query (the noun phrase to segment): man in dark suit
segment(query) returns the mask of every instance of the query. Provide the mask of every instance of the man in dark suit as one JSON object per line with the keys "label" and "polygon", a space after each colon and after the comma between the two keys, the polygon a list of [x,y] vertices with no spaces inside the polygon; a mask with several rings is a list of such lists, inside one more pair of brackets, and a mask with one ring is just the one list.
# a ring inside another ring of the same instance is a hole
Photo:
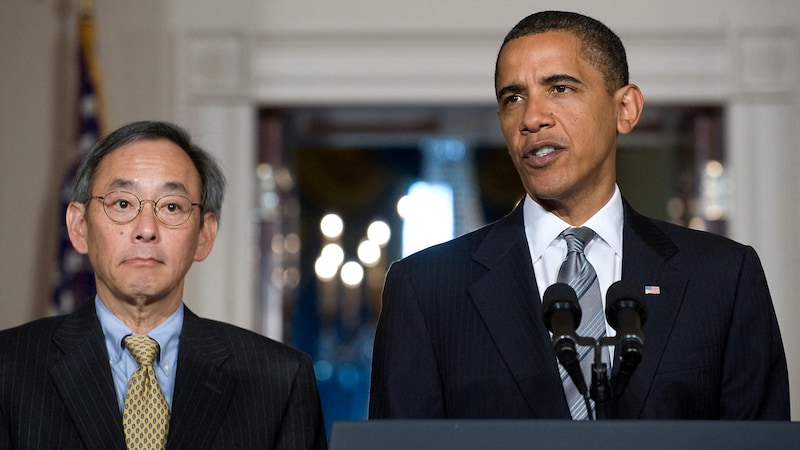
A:
{"label": "man in dark suit", "polygon": [[[96,277],[97,295],[94,301],[69,315],[38,320],[0,333],[0,447],[14,449],[123,449],[134,444],[127,417],[137,414],[127,404],[139,370],[156,374],[157,386],[152,395],[166,401],[160,410],[166,414],[166,449],[242,449],[246,448],[321,449],[327,446],[318,392],[310,357],[266,337],[220,322],[199,318],[183,305],[183,280],[192,263],[206,258],[212,249],[218,226],[225,182],[222,172],[211,156],[193,143],[183,129],[165,122],[136,122],[115,131],[93,146],[81,164],[66,218],[70,239],[77,251],[88,255]],[[159,351],[153,364],[140,363],[125,346],[129,336],[145,336]],[[155,428],[145,428],[142,432],[148,434]]]}
{"label": "man in dark suit", "polygon": [[[394,263],[387,276],[375,342],[370,402],[370,418],[572,418],[551,339],[543,319],[541,299],[547,287],[553,284],[568,249],[560,233],[571,227],[587,226],[596,233],[585,246],[586,257],[595,270],[602,294],[620,278],[642,291],[648,311],[644,328],[643,357],[623,392],[615,391],[610,417],[620,419],[789,419],[788,374],[781,338],[763,269],[754,249],[722,237],[642,217],[623,199],[616,184],[615,160],[618,134],[631,132],[640,117],[644,99],[638,87],[629,83],[625,51],[618,37],[600,22],[578,14],[548,11],[526,17],[509,32],[498,54],[495,76],[499,120],[510,156],[528,194],[508,216],[488,226]],[[621,365],[619,352],[611,362],[613,378]],[[607,337],[616,331],[606,323]]]}

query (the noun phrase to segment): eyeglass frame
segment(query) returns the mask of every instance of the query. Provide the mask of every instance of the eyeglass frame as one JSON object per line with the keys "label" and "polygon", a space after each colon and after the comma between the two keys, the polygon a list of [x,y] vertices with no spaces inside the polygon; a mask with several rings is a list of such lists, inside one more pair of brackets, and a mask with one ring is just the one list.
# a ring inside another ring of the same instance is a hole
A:
{"label": "eyeglass frame", "polygon": [[[155,200],[147,199],[142,200],[135,194],[129,191],[121,190],[114,190],[107,193],[103,196],[91,196],[89,200],[95,199],[100,200],[105,215],[113,222],[120,225],[128,224],[136,219],[141,213],[145,203],[149,202],[153,204],[153,214],[159,223],[167,227],[178,227],[188,222],[191,217],[193,210],[195,206],[201,207],[201,203],[196,203],[186,196],[178,194],[167,194]],[[129,194],[135,198],[136,198],[139,203],[135,215],[130,219],[126,221],[119,221],[112,218],[106,210],[105,198],[114,193],[122,193]],[[190,202],[189,212],[184,220],[177,224],[170,224],[164,223],[157,213],[157,204],[166,197],[182,197]]]}

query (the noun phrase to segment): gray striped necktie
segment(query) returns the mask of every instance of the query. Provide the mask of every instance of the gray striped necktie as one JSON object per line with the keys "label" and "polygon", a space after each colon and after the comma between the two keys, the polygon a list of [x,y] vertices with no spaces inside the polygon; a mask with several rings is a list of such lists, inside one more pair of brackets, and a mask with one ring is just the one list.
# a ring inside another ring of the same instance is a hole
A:
{"label": "gray striped necktie", "polygon": [[[567,256],[560,269],[557,278],[557,282],[566,283],[574,289],[578,297],[582,312],[582,320],[576,331],[578,335],[600,339],[606,333],[601,294],[595,270],[586,258],[584,251],[585,246],[595,235],[594,231],[586,227],[575,227],[564,230],[561,234],[567,244]],[[559,365],[561,377],[573,420],[588,420],[588,413],[583,398],[561,365]],[[593,347],[577,346],[581,368],[588,387],[591,383],[591,365],[593,361]],[[603,361],[607,362],[608,358],[604,349]]]}

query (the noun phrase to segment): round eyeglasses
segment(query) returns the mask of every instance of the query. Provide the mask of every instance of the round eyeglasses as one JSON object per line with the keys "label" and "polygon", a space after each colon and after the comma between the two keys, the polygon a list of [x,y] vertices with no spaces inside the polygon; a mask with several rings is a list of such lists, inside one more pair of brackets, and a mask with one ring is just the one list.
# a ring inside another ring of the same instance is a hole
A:
{"label": "round eyeglasses", "polygon": [[181,225],[189,219],[194,206],[199,206],[198,202],[194,203],[187,197],[180,195],[167,195],[155,200],[140,200],[135,194],[125,191],[112,191],[103,196],[94,196],[90,199],[99,199],[102,203],[104,212],[114,223],[125,224],[135,219],[142,210],[144,203],[149,202],[153,203],[153,212],[158,221],[167,226],[173,227]]}

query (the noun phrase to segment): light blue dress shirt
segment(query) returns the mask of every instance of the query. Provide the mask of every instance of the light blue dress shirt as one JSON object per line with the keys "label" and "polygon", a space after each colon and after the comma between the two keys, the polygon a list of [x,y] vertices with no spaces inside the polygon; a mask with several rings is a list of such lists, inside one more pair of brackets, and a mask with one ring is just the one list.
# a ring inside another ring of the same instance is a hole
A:
{"label": "light blue dress shirt", "polygon": [[[109,357],[109,362],[121,412],[123,408],[125,396],[129,380],[138,365],[133,357],[122,342],[123,337],[134,333],[107,308],[96,295],[95,304],[97,313],[104,335]],[[157,379],[171,410],[177,364],[179,339],[184,317],[184,309],[182,304],[176,311],[147,335],[159,342],[160,353],[154,364]]]}

